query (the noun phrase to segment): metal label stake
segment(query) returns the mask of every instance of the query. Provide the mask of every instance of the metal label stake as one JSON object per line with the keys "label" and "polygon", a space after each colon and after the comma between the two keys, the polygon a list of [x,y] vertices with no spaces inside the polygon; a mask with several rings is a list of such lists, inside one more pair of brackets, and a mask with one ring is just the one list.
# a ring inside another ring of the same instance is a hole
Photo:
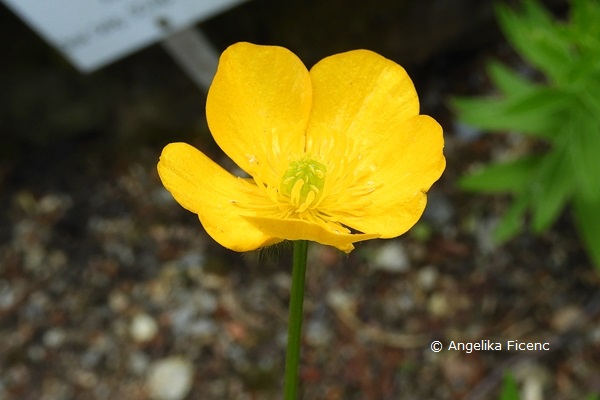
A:
{"label": "metal label stake", "polygon": [[211,83],[217,68],[218,58],[218,54],[206,36],[200,30],[190,27],[173,33],[161,41],[161,45],[193,82],[203,91],[207,91]]}

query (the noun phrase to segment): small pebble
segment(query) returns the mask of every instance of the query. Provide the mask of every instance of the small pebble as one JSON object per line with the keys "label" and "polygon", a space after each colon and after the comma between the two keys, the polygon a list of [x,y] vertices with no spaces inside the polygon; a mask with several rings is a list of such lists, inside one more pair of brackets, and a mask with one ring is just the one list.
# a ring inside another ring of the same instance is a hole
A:
{"label": "small pebble", "polygon": [[387,243],[377,249],[372,266],[375,269],[393,273],[406,272],[410,266],[410,261],[402,244],[396,241]]}
{"label": "small pebble", "polygon": [[0,309],[7,309],[12,306],[15,300],[15,296],[14,291],[9,281],[4,280],[0,279]]}
{"label": "small pebble", "polygon": [[169,314],[171,324],[173,331],[177,334],[186,333],[191,323],[195,318],[196,314],[196,307],[192,304],[187,303],[173,309]]}
{"label": "small pebble", "polygon": [[423,290],[428,291],[432,289],[437,281],[438,275],[437,269],[433,266],[425,266],[419,270],[417,278],[417,283]]}
{"label": "small pebble", "polygon": [[111,292],[109,296],[108,303],[112,311],[117,312],[117,313],[122,312],[129,306],[129,300],[127,296],[121,292],[116,290]]}
{"label": "small pebble", "polygon": [[587,337],[588,336],[593,344],[600,344],[600,326],[597,326],[589,330]]}
{"label": "small pebble", "polygon": [[28,358],[35,363],[43,361],[46,357],[47,353],[43,346],[35,345],[28,347],[27,352]]}
{"label": "small pebble", "polygon": [[525,361],[515,366],[513,374],[521,383],[521,387],[520,398],[523,400],[542,400],[547,397],[543,395],[547,392],[552,381],[550,373],[543,365],[533,362]]}
{"label": "small pebble", "polygon": [[150,398],[156,400],[181,400],[185,398],[191,390],[194,372],[193,365],[187,360],[182,357],[175,356],[157,361],[151,365],[148,374],[146,384]]}
{"label": "small pebble", "polygon": [[37,203],[38,212],[42,214],[49,214],[63,211],[71,207],[72,203],[72,199],[67,195],[61,195],[59,196],[55,195],[47,194],[39,200],[38,205]]}
{"label": "small pebble", "polygon": [[131,322],[130,327],[130,334],[133,339],[138,342],[147,342],[151,340],[155,337],[158,332],[158,326],[156,322],[152,317],[147,314],[142,313],[134,316]]}
{"label": "small pebble", "polygon": [[354,309],[355,302],[351,295],[341,290],[331,290],[327,295],[327,302],[329,306],[336,310],[341,311],[348,311]]}
{"label": "small pebble", "polygon": [[149,359],[147,355],[143,352],[136,351],[138,352],[133,352],[129,355],[128,360],[128,366],[130,371],[135,374],[139,376],[145,374],[148,368],[149,363]]}
{"label": "small pebble", "polygon": [[427,206],[424,213],[424,218],[431,222],[435,227],[445,227],[451,224],[456,212],[453,205],[445,194],[435,191],[433,191],[427,194]]}
{"label": "small pebble", "polygon": [[446,316],[450,311],[450,308],[448,304],[448,301],[445,295],[441,294],[433,294],[429,300],[427,306],[429,313],[433,315],[433,316],[442,317]]}
{"label": "small pebble", "polygon": [[564,332],[575,327],[581,321],[584,316],[584,312],[580,307],[571,305],[560,308],[554,315],[552,319],[552,326],[559,332]]}
{"label": "small pebble", "polygon": [[171,193],[165,189],[161,187],[162,188],[155,189],[150,195],[150,199],[156,204],[160,206],[173,205],[177,204]]}
{"label": "small pebble", "polygon": [[73,377],[78,386],[82,387],[86,389],[90,389],[94,387],[98,384],[98,378],[96,374],[90,371],[80,370],[76,370]]}
{"label": "small pebble", "polygon": [[59,328],[53,328],[45,332],[43,336],[43,342],[46,347],[53,348],[57,348],[61,346],[64,342],[66,338],[66,333],[63,329]]}
{"label": "small pebble", "polygon": [[306,328],[305,339],[308,344],[314,347],[324,347],[328,345],[331,341],[332,337],[331,327],[325,322],[321,320],[317,319],[313,319],[308,323]]}
{"label": "small pebble", "polygon": [[198,340],[202,340],[204,341],[213,339],[218,332],[219,328],[217,326],[212,320],[203,318],[195,321],[189,324],[187,331],[191,336]]}
{"label": "small pebble", "polygon": [[23,265],[26,270],[31,272],[38,271],[45,266],[46,252],[41,245],[36,244],[28,247],[24,257]]}
{"label": "small pebble", "polygon": [[457,137],[461,140],[468,143],[474,141],[479,138],[482,134],[481,130],[477,128],[461,122],[454,122],[454,132]]}
{"label": "small pebble", "polygon": [[198,312],[201,314],[208,315],[213,314],[217,310],[218,306],[218,302],[216,296],[210,292],[205,290],[199,289],[194,293],[193,298],[194,303],[197,307]]}

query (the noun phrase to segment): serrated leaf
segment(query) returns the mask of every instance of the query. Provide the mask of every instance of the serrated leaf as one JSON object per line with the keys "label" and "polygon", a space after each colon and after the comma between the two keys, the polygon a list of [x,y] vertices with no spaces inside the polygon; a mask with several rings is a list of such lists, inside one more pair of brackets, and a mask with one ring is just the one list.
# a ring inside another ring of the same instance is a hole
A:
{"label": "serrated leaf", "polygon": [[491,62],[488,67],[488,72],[493,83],[505,96],[523,95],[535,89],[536,85],[506,66],[498,62]]}
{"label": "serrated leaf", "polygon": [[581,196],[576,196],[574,200],[574,209],[577,226],[583,240],[586,245],[587,252],[591,260],[598,269],[600,269],[600,205],[598,202],[592,201]]}
{"label": "serrated leaf", "polygon": [[518,400],[520,399],[517,382],[511,373],[505,373],[503,380],[501,393],[500,400]]}
{"label": "serrated leaf", "polygon": [[487,166],[480,170],[470,175],[463,177],[459,180],[459,185],[462,189],[470,191],[478,191],[490,193],[495,193],[510,192],[517,193],[522,191],[531,183],[532,177],[535,173],[539,165],[540,157],[536,156],[530,156],[509,162]]}
{"label": "serrated leaf", "polygon": [[511,205],[500,221],[494,232],[494,238],[496,242],[501,243],[510,239],[523,229],[525,217],[524,215],[530,200],[527,192],[520,195]]}

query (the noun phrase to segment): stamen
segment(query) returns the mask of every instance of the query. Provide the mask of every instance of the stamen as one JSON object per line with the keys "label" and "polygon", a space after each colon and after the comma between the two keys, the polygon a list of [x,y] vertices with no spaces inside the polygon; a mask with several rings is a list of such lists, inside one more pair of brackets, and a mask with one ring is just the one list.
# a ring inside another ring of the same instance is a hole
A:
{"label": "stamen", "polygon": [[279,193],[283,196],[289,198],[289,203],[296,208],[296,212],[303,212],[310,208],[314,207],[322,196],[325,183],[326,171],[325,165],[311,158],[307,157],[297,161],[292,161],[281,179],[280,184]]}
{"label": "stamen", "polygon": [[312,191],[308,193],[306,200],[302,203],[298,209],[298,212],[301,213],[305,211],[311,204],[313,201],[315,197],[315,193],[316,192]]}
{"label": "stamen", "polygon": [[293,183],[294,184],[290,194],[291,202],[292,204],[297,205],[298,205],[301,199],[301,191],[304,185],[304,179],[300,179]]}

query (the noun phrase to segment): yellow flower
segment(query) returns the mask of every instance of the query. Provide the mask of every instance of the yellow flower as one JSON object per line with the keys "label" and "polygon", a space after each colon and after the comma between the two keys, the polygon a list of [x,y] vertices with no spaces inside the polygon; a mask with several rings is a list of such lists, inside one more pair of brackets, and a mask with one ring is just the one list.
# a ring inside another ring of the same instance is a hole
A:
{"label": "yellow flower", "polygon": [[238,43],[225,50],[220,59],[218,69],[207,98],[206,113],[209,128],[216,142],[235,163],[248,174],[249,178],[233,176],[195,148],[185,143],[171,143],[164,148],[158,164],[158,171],[163,184],[183,207],[197,214],[206,231],[223,246],[236,251],[249,251],[285,240],[310,240],[351,252],[354,242],[376,238],[391,238],[401,235],[416,223],[425,208],[427,191],[445,169],[442,128],[433,118],[419,114],[419,102],[413,83],[401,66],[371,51],[359,50],[333,55],[322,60],[309,71],[293,53],[282,47]]}

